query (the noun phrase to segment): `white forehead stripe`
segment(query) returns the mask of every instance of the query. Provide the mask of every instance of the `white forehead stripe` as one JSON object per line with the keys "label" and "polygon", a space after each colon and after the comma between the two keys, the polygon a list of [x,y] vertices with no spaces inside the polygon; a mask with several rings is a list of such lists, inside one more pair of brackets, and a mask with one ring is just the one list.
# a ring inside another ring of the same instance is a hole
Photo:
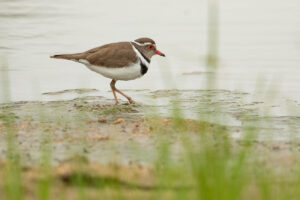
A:
{"label": "white forehead stripe", "polygon": [[142,45],[148,45],[153,44],[151,42],[147,42]]}
{"label": "white forehead stripe", "polygon": [[134,41],[132,41],[132,43],[136,43],[137,45],[142,46],[150,45],[151,44],[155,46],[156,45],[150,42],[142,43],[144,44]]}

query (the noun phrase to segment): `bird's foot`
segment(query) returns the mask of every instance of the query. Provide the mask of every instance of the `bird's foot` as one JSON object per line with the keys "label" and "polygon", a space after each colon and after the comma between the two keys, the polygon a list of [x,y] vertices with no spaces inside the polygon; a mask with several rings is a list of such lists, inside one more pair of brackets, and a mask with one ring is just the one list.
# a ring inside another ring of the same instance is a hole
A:
{"label": "bird's foot", "polygon": [[128,98],[129,103],[132,104],[136,104],[136,102],[130,98]]}

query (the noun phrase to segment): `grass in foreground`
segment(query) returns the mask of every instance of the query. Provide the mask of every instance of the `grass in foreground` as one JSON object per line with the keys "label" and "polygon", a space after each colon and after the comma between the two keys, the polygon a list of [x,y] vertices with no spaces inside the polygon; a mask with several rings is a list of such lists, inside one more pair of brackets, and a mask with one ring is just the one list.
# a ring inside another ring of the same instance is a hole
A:
{"label": "grass in foreground", "polygon": [[[182,119],[178,115],[174,118],[167,118],[147,119],[143,122],[145,129],[149,129],[148,137],[156,137],[157,155],[157,160],[152,166],[134,165],[128,166],[116,163],[104,164],[89,161],[86,157],[78,156],[54,166],[51,163],[51,136],[43,134],[40,157],[40,165],[27,167],[22,165],[17,143],[19,142],[17,136],[18,131],[15,127],[15,118],[9,111],[6,116],[1,118],[2,126],[2,134],[7,134],[7,160],[2,162],[0,169],[0,199],[73,199],[131,199],[229,199],[295,199],[299,198],[300,175],[299,160],[297,159],[298,151],[279,151],[274,144],[266,142],[257,142],[254,137],[256,129],[244,128],[245,137],[234,141],[229,135],[229,131],[227,127],[199,121]],[[292,148],[288,144],[285,148]]]}

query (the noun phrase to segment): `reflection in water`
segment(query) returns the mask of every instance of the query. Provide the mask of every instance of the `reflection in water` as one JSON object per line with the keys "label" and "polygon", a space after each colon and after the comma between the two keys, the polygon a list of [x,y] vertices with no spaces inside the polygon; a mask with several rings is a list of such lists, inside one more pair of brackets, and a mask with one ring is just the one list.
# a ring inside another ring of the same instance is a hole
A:
{"label": "reflection in water", "polygon": [[218,24],[219,18],[218,20],[219,10],[219,1],[217,0],[209,0],[208,3],[208,33],[207,38],[208,36],[207,43],[208,43],[207,48],[208,54],[207,52],[206,62],[207,66],[211,67],[215,70],[218,64],[218,39],[219,41],[218,34]]}
{"label": "reflection in water", "polygon": [[[250,94],[242,92],[225,90],[158,90],[154,91],[146,90],[127,90],[125,92],[139,100],[136,108],[142,108],[140,112],[144,112],[162,116],[170,116],[173,112],[174,108],[174,104],[179,105],[185,118],[192,119],[201,119],[201,120],[228,126],[232,129],[233,136],[237,137],[241,137],[242,132],[242,128],[259,128],[255,131],[259,134],[258,139],[269,139],[271,135],[275,140],[289,140],[292,132],[296,137],[300,132],[300,121],[299,112],[300,105],[295,102],[289,102],[295,106],[295,114],[289,113],[289,116],[282,116],[282,112],[276,113],[280,105],[275,106],[262,102],[253,101]],[[107,104],[111,106],[114,104],[110,91],[103,92],[92,90],[81,89],[79,90],[66,90],[45,94],[47,100],[61,99],[66,100],[75,99],[79,97],[84,98],[89,95],[91,100],[95,97],[94,102],[99,101],[99,97],[110,100]],[[126,99],[122,98],[121,104],[127,103]],[[264,113],[267,108],[268,113]]]}
{"label": "reflection in water", "polygon": [[[299,140],[300,126],[300,116],[274,116],[274,107],[270,107],[262,102],[256,102],[252,101],[249,94],[241,92],[224,90],[188,90],[184,91],[174,90],[161,90],[157,91],[154,91],[150,93],[151,98],[157,98],[158,105],[158,109],[162,115],[166,115],[172,112],[173,107],[170,102],[179,104],[186,118],[190,118],[199,119],[199,117],[203,120],[228,126],[230,126],[234,135],[240,137],[242,132],[241,128],[259,128],[255,131],[258,133],[258,139],[269,139],[284,140],[288,141],[291,137],[296,136]],[[269,113],[273,113],[273,115],[264,116],[266,107],[269,109]],[[289,129],[294,128],[293,132]]]}
{"label": "reflection in water", "polygon": [[6,102],[10,101],[10,89],[9,91],[10,85],[9,74],[9,70],[6,63],[2,60],[0,58],[0,102]]}

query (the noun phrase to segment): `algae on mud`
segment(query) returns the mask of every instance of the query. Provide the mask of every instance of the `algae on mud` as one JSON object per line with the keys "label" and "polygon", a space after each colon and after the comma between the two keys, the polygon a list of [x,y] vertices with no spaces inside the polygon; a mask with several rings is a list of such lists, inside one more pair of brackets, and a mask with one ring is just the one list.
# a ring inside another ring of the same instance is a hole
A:
{"label": "algae on mud", "polygon": [[[1,118],[15,117],[15,127],[17,135],[17,139],[24,163],[32,165],[39,161],[39,151],[43,134],[47,134],[52,147],[52,158],[55,164],[77,154],[81,154],[93,161],[109,162],[116,158],[121,163],[138,163],[149,164],[153,163],[156,157],[155,142],[157,139],[157,134],[161,128],[165,131],[172,131],[172,120],[164,118],[151,119],[143,118],[146,106],[125,104],[117,105],[111,104],[111,101],[101,97],[92,96],[94,97],[83,97],[65,101],[35,102],[19,102],[13,103],[0,107]],[[185,120],[181,130],[193,132],[201,131],[201,123],[194,120]],[[5,140],[1,140],[0,151],[0,157],[5,158]],[[211,124],[210,128],[212,132],[220,127],[225,130],[225,127]],[[10,111],[9,115],[2,114],[6,107],[10,107]],[[105,123],[99,123],[99,117],[105,118]],[[0,138],[5,137],[5,131],[2,131]],[[125,120],[117,123],[115,121],[121,118]]]}
{"label": "algae on mud", "polygon": [[[170,132],[178,136],[179,132],[227,132],[235,137],[240,137],[243,132],[241,125],[249,128],[254,127],[259,133],[257,139],[267,137],[270,131],[279,138],[290,138],[284,134],[292,124],[297,133],[300,119],[296,117],[266,117],[260,116],[259,106],[263,103],[247,101],[247,93],[223,90],[172,90],[146,91],[133,91],[138,95],[157,99],[157,104],[147,104],[130,105],[126,103],[115,106],[113,100],[100,96],[84,96],[69,100],[60,100],[44,102],[35,101],[29,102],[15,102],[0,105],[0,158],[5,158],[4,121],[12,118],[15,123],[16,133],[24,163],[29,164],[37,163],[39,159],[39,150],[41,146],[42,135],[47,135],[52,143],[52,154],[54,163],[58,163],[76,154],[83,154],[93,161],[109,162],[116,159],[121,163],[135,163],[150,164],[154,162],[156,157],[156,144],[159,137],[153,133]],[[178,130],[174,129],[172,120],[167,119],[174,111],[173,103],[180,105],[181,117],[204,120],[205,121],[186,120],[180,125]],[[170,141],[176,149],[179,142],[173,141],[171,136]],[[123,123],[113,124],[119,118],[125,119]],[[106,123],[99,123],[99,118],[104,118]],[[142,117],[151,113],[145,122]],[[61,94],[67,91],[56,92]],[[158,119],[151,121],[153,117]]]}

